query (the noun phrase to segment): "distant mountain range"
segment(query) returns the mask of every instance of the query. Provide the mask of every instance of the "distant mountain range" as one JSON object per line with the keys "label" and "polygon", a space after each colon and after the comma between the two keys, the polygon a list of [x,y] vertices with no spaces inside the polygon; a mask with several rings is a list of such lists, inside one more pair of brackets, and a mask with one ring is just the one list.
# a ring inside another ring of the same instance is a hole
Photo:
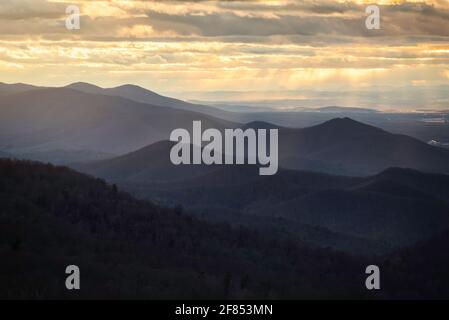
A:
{"label": "distant mountain range", "polygon": [[69,88],[83,92],[97,94],[120,97],[128,99],[137,102],[156,106],[160,106],[183,110],[195,112],[198,112],[216,117],[225,117],[226,112],[216,108],[204,105],[190,103],[177,99],[166,97],[158,94],[154,92],[135,85],[126,85],[110,88],[103,88],[87,83],[79,82],[66,86]]}
{"label": "distant mountain range", "polygon": [[279,112],[283,110],[289,112],[311,112],[318,113],[316,112],[331,113],[378,113],[378,110],[370,108],[339,106],[313,107],[304,107],[300,106],[305,102],[303,100],[275,99],[277,100],[257,101],[211,101],[191,100],[193,103],[205,105],[210,105],[223,110],[235,112],[245,112],[252,113],[271,112],[269,113]]}
{"label": "distant mountain range", "polygon": [[[231,112],[200,104],[194,104],[163,96],[141,87],[133,85],[124,85],[112,88],[103,88],[87,83],[77,82],[62,88],[51,88],[41,87],[24,84],[8,84],[0,83],[0,108],[5,108],[4,114],[5,119],[2,124],[9,121],[7,103],[12,105],[8,108],[14,108],[13,96],[27,94],[30,100],[26,107],[30,109],[36,109],[39,113],[41,105],[48,102],[41,100],[39,91],[58,91],[60,102],[60,110],[52,115],[53,120],[58,121],[59,112],[64,109],[74,109],[72,104],[67,100],[78,98],[63,93],[64,89],[71,89],[81,93],[86,93],[99,96],[108,96],[111,100],[104,99],[104,103],[108,103],[114,99],[118,99],[115,104],[120,103],[125,107],[127,103],[136,103],[173,109],[194,112],[238,126],[244,123],[256,121],[271,123],[275,126],[292,127],[307,127],[325,122],[337,116],[342,117],[348,116],[361,122],[369,123],[392,132],[403,133],[420,139],[425,142],[433,140],[443,143],[449,141],[449,127],[442,124],[429,124],[423,121],[425,115],[415,114],[399,114],[374,112],[370,109],[334,106],[317,108],[304,111],[290,112],[271,111],[259,112]],[[51,128],[47,129],[44,117],[48,118],[45,113],[40,117],[36,117],[36,124],[18,128],[23,130],[17,133],[10,133],[0,130],[0,150],[5,151],[8,147],[28,157],[35,151],[50,151],[49,155],[39,154],[35,159],[44,160],[49,159],[59,151],[63,152],[58,158],[70,163],[69,154],[79,151],[86,156],[84,160],[93,160],[98,158],[98,154],[119,153],[124,153],[135,150],[156,141],[167,139],[167,135],[160,139],[155,131],[147,129],[149,134],[155,134],[154,139],[149,139],[148,143],[137,143],[123,151],[112,150],[107,145],[103,148],[95,143],[78,143],[67,150],[63,140],[58,143],[54,143],[56,139],[48,136],[60,136],[62,132],[56,132]],[[110,109],[110,117],[120,117],[116,110]],[[95,133],[93,129],[80,126],[79,130],[86,129]],[[30,134],[35,136],[35,140],[28,141]],[[80,161],[79,157],[74,156],[72,161]],[[83,102],[86,98],[80,97],[79,101]],[[140,117],[141,113],[135,113],[136,117]],[[4,143],[10,139],[12,143]],[[117,132],[124,129],[116,128]],[[119,98],[129,100],[125,102]],[[97,121],[101,128],[101,121]],[[10,119],[15,123],[16,119]],[[77,135],[82,136],[83,132]],[[33,96],[32,91],[36,91]]]}
{"label": "distant mountain range", "polygon": [[416,139],[403,135],[391,133],[353,120],[349,118],[337,118],[319,125],[303,129],[281,129],[280,134],[279,152],[281,166],[287,168],[312,170],[349,175],[361,175],[374,174],[390,167],[397,167],[412,168],[428,172],[449,173],[449,150],[441,148],[436,148]]}
{"label": "distant mountain range", "polygon": [[115,154],[126,153],[157,141],[167,139],[173,129],[180,127],[191,127],[194,120],[201,120],[204,128],[231,128],[237,125],[230,122],[199,113],[160,106],[140,103],[121,97],[87,93],[67,88],[48,88],[26,91],[1,97],[0,140],[0,147],[7,152],[14,153],[24,153],[59,150],[86,150],[94,152]]}
{"label": "distant mountain range", "polygon": [[[407,136],[392,134],[380,129],[357,122],[348,118],[338,118],[313,127],[302,129],[292,129],[280,127],[264,122],[252,122],[242,126],[242,129],[266,129],[279,128],[279,152],[280,166],[289,169],[318,171],[335,174],[354,175],[372,175],[391,167],[411,168],[428,172],[449,173],[449,150],[432,146]],[[198,171],[198,168],[192,169],[187,166],[180,166],[183,168],[173,168],[169,159],[171,145],[167,143],[162,145],[149,146],[128,155],[94,164],[97,168],[104,166],[101,170],[109,177],[117,178],[118,173],[128,170],[129,176],[138,177],[148,177],[145,172],[153,171],[160,173],[165,172],[170,175],[178,174],[181,178],[185,172]],[[154,169],[152,165],[156,162],[166,166],[166,170]],[[140,159],[140,165],[135,164],[136,159]],[[130,177],[122,176],[121,178],[127,179]],[[166,147],[162,151],[162,146]],[[110,170],[106,168],[115,168]]]}
{"label": "distant mountain range", "polygon": [[[244,125],[210,115],[220,115],[222,111],[206,106],[191,104],[175,99],[164,97],[141,87],[129,85],[105,89],[86,83],[75,83],[64,88],[41,88],[22,84],[0,85],[1,96],[0,141],[0,150],[18,157],[65,163],[102,159],[134,151],[159,141],[167,140],[172,130],[176,128],[191,128],[193,120],[201,120],[204,128],[215,128],[220,129],[236,127],[262,129],[279,128],[279,151],[280,165],[285,168],[326,172],[334,174],[355,175],[371,175],[390,167],[411,168],[428,172],[449,173],[449,150],[429,145],[411,137],[395,134],[346,118],[337,118],[305,129],[295,129],[283,127],[264,121],[252,121]],[[335,111],[335,106],[325,108]]]}

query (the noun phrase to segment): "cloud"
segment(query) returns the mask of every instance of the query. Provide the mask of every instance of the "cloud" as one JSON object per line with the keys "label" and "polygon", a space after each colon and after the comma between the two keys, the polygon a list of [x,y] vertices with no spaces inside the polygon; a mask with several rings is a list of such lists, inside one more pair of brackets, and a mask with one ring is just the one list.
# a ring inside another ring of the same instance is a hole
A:
{"label": "cloud", "polygon": [[[230,42],[233,37],[241,40],[245,36],[247,42],[261,42],[260,38],[277,36],[292,41],[314,42],[310,37],[316,37],[316,42],[347,42],[357,38],[399,37],[428,36],[430,42],[434,36],[449,37],[449,3],[440,1],[422,2],[404,2],[381,5],[381,30],[375,31],[365,29],[365,3],[347,1],[292,1],[272,2],[250,1],[224,1],[220,2],[200,1],[191,2],[183,1],[78,1],[82,14],[82,29],[75,35],[80,39],[127,37],[133,39],[168,37],[227,37]],[[6,38],[11,35],[24,37],[37,35],[63,39],[76,36],[65,31],[64,24],[66,2],[52,2],[41,0],[5,0],[0,3],[0,37]]]}
{"label": "cloud", "polygon": [[1,0],[0,5],[0,59],[1,81],[41,83],[47,85],[71,82],[75,79],[109,86],[129,81],[162,92],[179,92],[194,88],[199,91],[241,90],[264,92],[299,90],[303,88],[318,87],[324,91],[346,88],[364,88],[369,91],[383,84],[393,86],[400,84],[406,88],[441,85],[447,83],[449,66],[449,0],[422,1],[378,0],[381,11],[381,30],[369,30],[365,28],[365,6],[372,1],[309,0],[299,1],[193,1],[70,0],[70,4],[78,4],[81,9],[81,30],[71,31],[65,28],[65,9],[69,2],[62,0]]}
{"label": "cloud", "polygon": [[0,20],[19,20],[24,21],[32,19],[55,19],[63,17],[65,14],[65,9],[68,4],[60,3],[54,3],[44,0],[2,0],[0,4]]}
{"label": "cloud", "polygon": [[[275,10],[269,12],[276,13],[271,16],[255,15],[243,15],[236,12],[209,12],[174,13],[170,13],[153,10],[148,10],[149,23],[155,30],[164,31],[171,31],[181,35],[195,35],[209,37],[236,36],[311,36],[332,35],[336,38],[355,37],[393,37],[434,35],[449,37],[449,9],[442,9],[438,10],[434,7],[427,4],[407,3],[381,6],[382,29],[378,31],[369,30],[365,28],[365,16],[363,5],[337,4],[333,3],[323,7],[316,5],[303,6],[291,4],[291,6],[301,11],[286,11],[278,14]],[[243,5],[232,4],[232,8],[241,9]],[[250,8],[252,4],[245,4],[244,9]],[[310,12],[319,14],[305,14]],[[351,12],[346,15],[341,13]],[[224,7],[230,7],[227,3]],[[263,9],[258,5],[259,10]]]}

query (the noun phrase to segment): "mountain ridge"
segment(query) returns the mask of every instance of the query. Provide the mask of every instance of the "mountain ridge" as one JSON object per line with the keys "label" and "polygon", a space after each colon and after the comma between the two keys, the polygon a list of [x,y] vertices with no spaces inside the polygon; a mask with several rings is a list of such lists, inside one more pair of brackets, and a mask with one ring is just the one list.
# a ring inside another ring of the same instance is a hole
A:
{"label": "mountain ridge", "polygon": [[161,95],[155,92],[139,86],[130,84],[119,85],[119,86],[108,88],[104,88],[87,83],[79,82],[77,83],[73,83],[67,86],[66,87],[81,91],[125,98],[136,102],[160,106],[189,111],[202,113],[210,116],[221,117],[229,116],[228,112],[209,106],[197,104],[193,104],[185,101]]}
{"label": "mountain ridge", "polygon": [[45,88],[8,95],[2,98],[3,103],[0,109],[4,116],[0,120],[0,145],[13,146],[5,149],[19,149],[23,152],[32,150],[71,149],[84,149],[108,153],[126,153],[157,141],[167,139],[173,129],[180,127],[191,127],[191,123],[195,120],[201,120],[204,127],[222,128],[238,126],[236,124],[207,115],[189,111],[151,105],[135,102],[125,98],[87,93],[68,88]]}

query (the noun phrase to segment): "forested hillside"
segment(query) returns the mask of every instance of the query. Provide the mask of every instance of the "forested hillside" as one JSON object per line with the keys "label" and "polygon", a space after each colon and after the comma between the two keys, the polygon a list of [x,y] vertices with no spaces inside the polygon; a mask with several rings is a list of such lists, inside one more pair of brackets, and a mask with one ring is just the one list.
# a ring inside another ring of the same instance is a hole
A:
{"label": "forested hillside", "polygon": [[[168,209],[135,199],[100,180],[85,176],[66,168],[28,162],[0,160],[0,262],[0,298],[108,297],[117,298],[245,298],[358,297],[364,296],[363,283],[364,272],[362,260],[329,250],[310,249],[301,244],[240,228],[230,228],[227,224],[212,225],[199,222],[182,212],[182,208]],[[82,269],[82,290],[75,294],[64,289],[65,265],[76,264]]]}
{"label": "forested hillside", "polygon": [[[223,224],[204,223],[186,214],[180,206],[170,209],[135,199],[103,181],[77,173],[67,168],[44,164],[2,159],[0,163],[0,297],[5,298],[279,298],[401,298],[405,297],[438,298],[449,297],[449,291],[444,285],[449,279],[446,272],[448,264],[446,253],[448,249],[447,232],[409,248],[398,251],[386,256],[353,256],[329,249],[318,249],[286,237]],[[368,264],[378,264],[382,271],[382,290],[377,292],[365,290],[365,269]],[[81,269],[81,290],[74,292],[65,289],[65,266],[76,263]]]}

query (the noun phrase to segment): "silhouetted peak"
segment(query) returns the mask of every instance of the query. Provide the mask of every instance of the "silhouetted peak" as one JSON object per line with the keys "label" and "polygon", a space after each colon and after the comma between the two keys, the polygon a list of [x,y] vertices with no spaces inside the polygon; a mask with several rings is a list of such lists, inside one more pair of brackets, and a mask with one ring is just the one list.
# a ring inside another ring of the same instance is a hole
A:
{"label": "silhouetted peak", "polygon": [[146,91],[144,92],[155,94],[153,91],[147,89],[137,85],[125,84],[126,85],[121,85],[113,88],[111,89],[119,90],[136,91]]}
{"label": "silhouetted peak", "polygon": [[89,83],[83,82],[76,82],[66,86],[66,88],[77,89],[97,89],[95,90],[99,89],[101,90],[102,88],[98,86]]}
{"label": "silhouetted peak", "polygon": [[335,134],[346,132],[346,133],[350,132],[355,134],[362,133],[386,133],[385,131],[376,127],[359,122],[348,117],[344,117],[342,118],[335,118],[313,127],[307,128],[310,129],[330,132],[331,131],[337,133]]}
{"label": "silhouetted peak", "polygon": [[125,85],[122,85],[114,87],[116,89],[120,88],[127,89],[140,89],[147,90],[137,85],[127,84],[123,84]]}

